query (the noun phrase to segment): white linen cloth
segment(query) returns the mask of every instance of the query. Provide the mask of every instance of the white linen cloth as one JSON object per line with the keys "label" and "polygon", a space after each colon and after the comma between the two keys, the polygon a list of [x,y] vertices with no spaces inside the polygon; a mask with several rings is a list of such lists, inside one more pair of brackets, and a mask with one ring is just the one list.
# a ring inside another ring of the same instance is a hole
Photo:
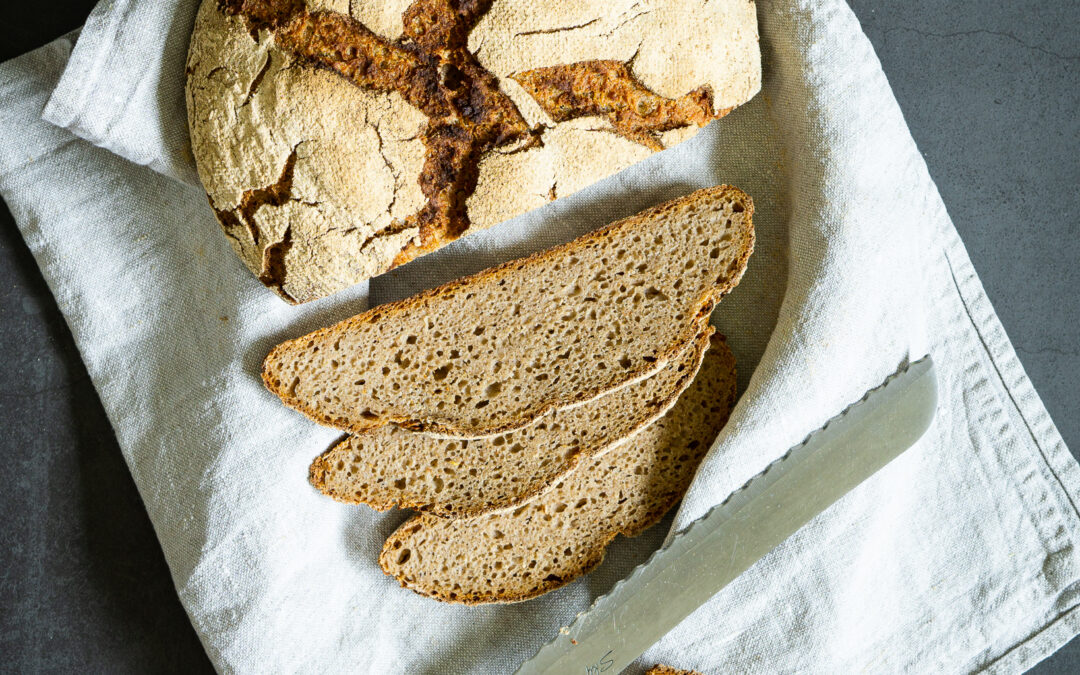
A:
{"label": "white linen cloth", "polygon": [[[938,365],[942,399],[936,424],[919,444],[774,551],[648,651],[640,665],[662,662],[708,672],[1017,672],[1028,668],[1080,631],[1079,471],[1016,358],[912,140],[870,45],[848,7],[838,0],[763,0],[758,7],[765,68],[763,93],[691,140],[578,194],[464,240],[370,283],[308,306],[289,307],[258,283],[233,255],[193,177],[182,102],[183,61],[196,0],[106,0],[97,7],[77,41],[71,35],[0,67],[0,189],[57,299],[103,401],[167,557],[178,592],[213,662],[223,672],[507,673],[659,545],[670,529],[683,527],[902,364],[931,351]],[[676,516],[636,540],[617,540],[603,565],[584,580],[525,604],[475,608],[442,605],[398,588],[375,563],[382,541],[404,515],[336,504],[307,486],[307,463],[339,436],[286,409],[259,385],[258,366],[272,344],[384,301],[574,236],[650,204],[720,181],[739,185],[755,198],[758,245],[744,281],[716,312],[739,362],[741,398]]]}

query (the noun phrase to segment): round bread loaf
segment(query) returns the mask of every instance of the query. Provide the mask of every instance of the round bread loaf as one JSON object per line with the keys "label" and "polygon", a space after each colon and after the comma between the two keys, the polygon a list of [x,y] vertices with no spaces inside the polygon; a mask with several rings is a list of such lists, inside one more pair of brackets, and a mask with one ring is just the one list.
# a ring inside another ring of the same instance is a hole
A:
{"label": "round bread loaf", "polygon": [[289,302],[302,302],[330,294],[437,248],[473,230],[489,226],[576,191],[692,134],[695,129],[749,99],[759,89],[760,71],[754,4],[745,0],[674,0],[541,3],[519,0],[204,0],[197,16],[188,57],[187,104],[193,152],[211,204],[238,255],[259,279]]}

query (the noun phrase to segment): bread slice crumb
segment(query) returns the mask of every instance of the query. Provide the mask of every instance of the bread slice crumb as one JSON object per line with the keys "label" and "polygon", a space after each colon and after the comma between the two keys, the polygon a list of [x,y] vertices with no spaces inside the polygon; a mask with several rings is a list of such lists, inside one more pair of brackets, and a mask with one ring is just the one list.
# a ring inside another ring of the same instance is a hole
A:
{"label": "bread slice crumb", "polygon": [[624,442],[666,413],[696,375],[709,343],[711,327],[657,374],[577,407],[547,414],[530,426],[493,437],[469,440],[442,438],[389,425],[348,437],[314,460],[310,470],[310,483],[325,494],[344,503],[364,503],[382,511],[395,506],[414,509],[442,517],[470,517],[514,506],[549,489],[560,478],[580,462],[599,455]]}
{"label": "bread slice crumb", "polygon": [[491,436],[524,427],[550,411],[575,406],[659,372],[706,327],[711,309],[740,281],[754,244],[752,199],[736,187],[715,186],[660,205],[552,249],[489,269],[401,301],[383,305],[337,324],[279,345],[265,358],[262,375],[265,385],[288,405],[320,423],[357,433],[391,422],[415,430],[463,438]]}
{"label": "bread slice crumb", "polygon": [[603,559],[605,547],[616,535],[635,536],[657,522],[683,495],[701,461],[728,417],[735,400],[735,361],[722,337],[716,336],[695,380],[666,415],[623,445],[576,467],[549,492],[512,510],[470,519],[447,520],[428,515],[415,516],[400,526],[386,541],[379,560],[384,571],[412,591],[446,602],[469,604],[515,602],[530,599],[566,584],[593,569]]}

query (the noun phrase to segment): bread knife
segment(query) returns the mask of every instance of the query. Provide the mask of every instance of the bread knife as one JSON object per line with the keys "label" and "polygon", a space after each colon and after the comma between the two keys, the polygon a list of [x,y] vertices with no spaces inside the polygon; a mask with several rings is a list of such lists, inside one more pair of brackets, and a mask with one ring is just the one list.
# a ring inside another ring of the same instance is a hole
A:
{"label": "bread knife", "polygon": [[[902,369],[773,463],[721,503],[685,529],[593,604],[517,670],[517,675],[618,674],[665,634],[739,575],[921,438],[932,422],[937,404],[937,386],[932,359],[928,356]],[[887,486],[879,482],[872,488],[883,491]]]}

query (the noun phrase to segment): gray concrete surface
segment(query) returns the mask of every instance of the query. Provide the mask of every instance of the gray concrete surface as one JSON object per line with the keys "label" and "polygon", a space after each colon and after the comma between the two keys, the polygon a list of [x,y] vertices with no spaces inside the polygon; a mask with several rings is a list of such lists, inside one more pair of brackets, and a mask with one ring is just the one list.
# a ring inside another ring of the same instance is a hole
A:
{"label": "gray concrete surface", "polygon": [[[907,119],[991,298],[1030,375],[1074,454],[1080,451],[1080,242],[1080,78],[1079,3],[1072,1],[1016,2],[912,0],[902,3],[855,0],[851,3],[875,46]],[[0,373],[0,636],[0,672],[210,672],[210,666],[178,602],[150,524],[65,323],[6,209],[0,209],[0,347],[7,363]],[[45,9],[33,3],[0,3],[0,61],[14,56],[81,24],[93,0],[56,0]],[[1080,672],[1080,640],[1076,640],[1032,671],[1043,675]]]}

